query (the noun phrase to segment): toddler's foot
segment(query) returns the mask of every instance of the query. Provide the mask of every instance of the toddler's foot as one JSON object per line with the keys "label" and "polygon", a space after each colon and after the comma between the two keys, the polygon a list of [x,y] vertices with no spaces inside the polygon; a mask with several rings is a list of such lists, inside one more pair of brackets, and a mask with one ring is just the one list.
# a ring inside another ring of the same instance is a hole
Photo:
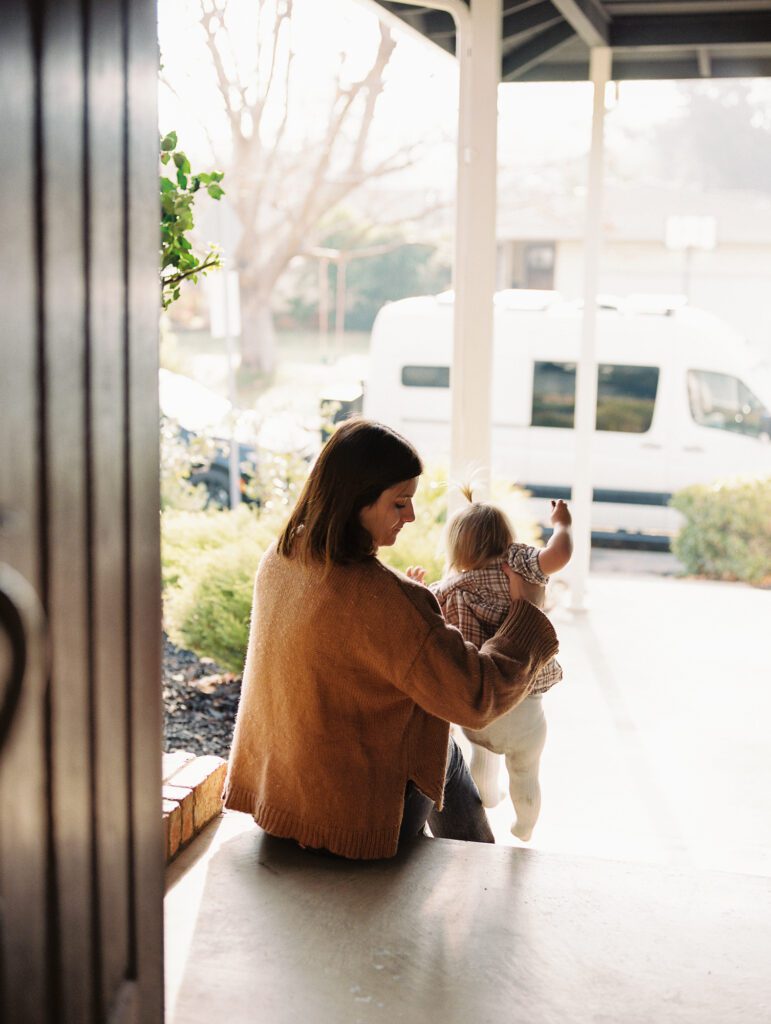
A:
{"label": "toddler's foot", "polygon": [[506,790],[495,782],[480,785],[475,779],[484,807],[489,809],[497,806],[506,797]]}
{"label": "toddler's foot", "polygon": [[518,818],[512,825],[510,830],[513,835],[524,842],[526,842],[530,840],[532,836],[534,826],[535,825],[523,822],[522,823]]}

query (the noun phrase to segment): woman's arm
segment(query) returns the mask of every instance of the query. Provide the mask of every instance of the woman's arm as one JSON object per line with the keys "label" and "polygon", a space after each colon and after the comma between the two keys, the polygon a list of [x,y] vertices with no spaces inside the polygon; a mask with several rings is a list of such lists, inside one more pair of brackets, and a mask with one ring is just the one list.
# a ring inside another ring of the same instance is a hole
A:
{"label": "woman's arm", "polygon": [[441,719],[474,729],[481,729],[527,697],[539,668],[557,653],[558,645],[555,632],[548,620],[534,605],[526,601],[516,601],[497,633],[478,650],[473,645],[465,642],[459,631],[447,625],[438,617],[404,678],[394,682],[425,710]]}

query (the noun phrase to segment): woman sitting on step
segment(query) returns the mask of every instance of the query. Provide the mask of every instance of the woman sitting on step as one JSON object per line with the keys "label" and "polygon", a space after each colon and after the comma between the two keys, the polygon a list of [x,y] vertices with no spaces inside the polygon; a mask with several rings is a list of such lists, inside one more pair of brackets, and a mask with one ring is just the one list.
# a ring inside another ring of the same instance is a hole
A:
{"label": "woman sitting on step", "polygon": [[413,446],[386,426],[359,419],[341,424],[319,455],[284,531],[262,558],[256,577],[248,648],[224,800],[228,808],[249,813],[267,833],[346,857],[367,859],[394,856],[401,840],[419,835],[427,821],[434,836],[483,842],[494,842],[477,790],[448,727],[451,721],[471,729],[481,729],[526,698],[536,674],[558,651],[555,633],[546,616],[525,597],[535,597],[532,587],[510,572],[513,606],[496,633],[477,650],[445,623],[434,596],[426,588],[384,565],[377,557],[378,548],[393,545],[402,527],[414,521],[413,501],[423,466]]}

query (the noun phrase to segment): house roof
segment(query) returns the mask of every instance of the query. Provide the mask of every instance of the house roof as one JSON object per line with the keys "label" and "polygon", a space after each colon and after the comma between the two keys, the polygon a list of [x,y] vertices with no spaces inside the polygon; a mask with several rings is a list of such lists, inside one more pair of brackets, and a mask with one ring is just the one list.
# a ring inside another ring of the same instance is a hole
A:
{"label": "house roof", "polygon": [[[610,46],[613,51],[612,80],[673,79],[771,76],[771,0],[502,0],[502,81],[581,81],[589,78],[589,49],[593,46]],[[452,17],[444,12],[390,0],[378,0],[379,5],[445,50],[455,53],[455,25]]]}
{"label": "house roof", "polygon": [[[603,236],[606,241],[658,242],[664,245],[668,217],[713,217],[715,222],[715,237],[718,245],[768,245],[771,238],[771,196],[732,190],[706,190],[702,188],[679,188],[650,185],[624,185],[608,183],[604,188],[603,211]],[[499,184],[499,205],[496,234],[500,240],[583,240],[585,228],[585,193],[580,189],[558,193],[523,191],[510,176],[504,174]]]}

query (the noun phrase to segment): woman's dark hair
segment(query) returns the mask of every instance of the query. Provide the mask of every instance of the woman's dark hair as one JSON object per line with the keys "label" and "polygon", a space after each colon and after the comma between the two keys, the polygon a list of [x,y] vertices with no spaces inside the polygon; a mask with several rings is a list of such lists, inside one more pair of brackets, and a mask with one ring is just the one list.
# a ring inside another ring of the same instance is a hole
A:
{"label": "woman's dark hair", "polygon": [[278,552],[286,557],[295,556],[304,561],[317,560],[328,564],[353,562],[371,555],[374,550],[373,538],[359,521],[359,511],[375,502],[385,490],[399,483],[419,476],[423,470],[421,460],[413,446],[396,432],[381,424],[363,419],[351,419],[339,426],[318,456],[290,518],[278,541]]}

